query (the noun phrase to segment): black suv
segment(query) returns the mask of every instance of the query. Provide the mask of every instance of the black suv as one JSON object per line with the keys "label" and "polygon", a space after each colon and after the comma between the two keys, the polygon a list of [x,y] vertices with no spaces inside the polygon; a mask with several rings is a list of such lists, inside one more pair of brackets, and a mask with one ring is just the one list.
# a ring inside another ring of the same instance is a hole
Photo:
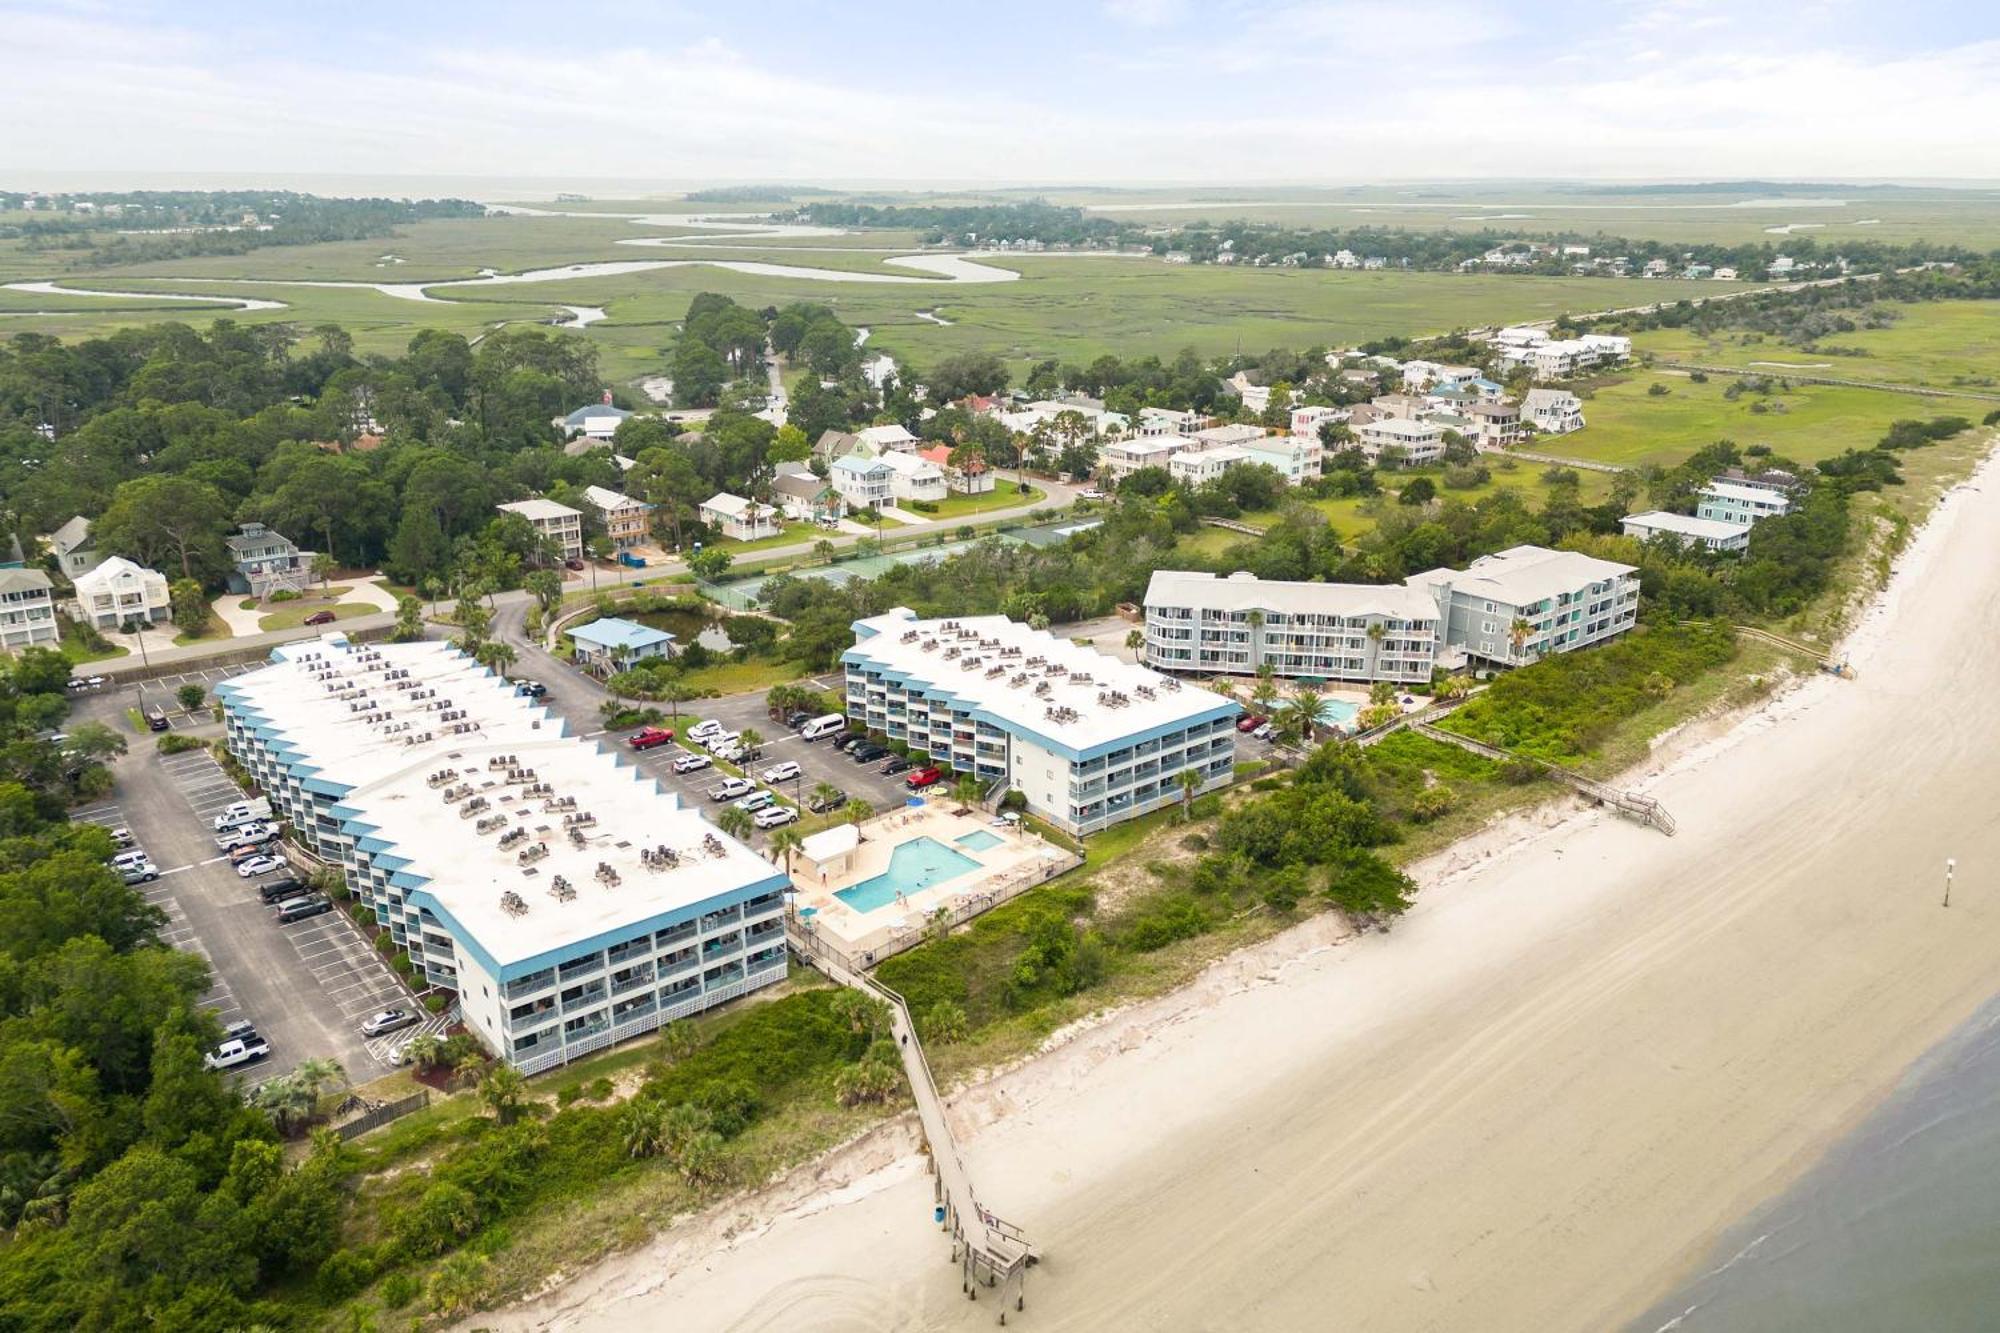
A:
{"label": "black suv", "polygon": [[295,877],[287,876],[279,879],[258,884],[260,898],[267,904],[275,903],[303,895],[309,892],[308,887]]}
{"label": "black suv", "polygon": [[884,746],[870,742],[863,742],[851,751],[851,758],[858,764],[867,764],[888,756],[891,752]]}
{"label": "black suv", "polygon": [[893,756],[884,764],[880,770],[884,775],[896,775],[911,769],[911,761],[901,756]]}
{"label": "black suv", "polygon": [[785,717],[785,725],[790,729],[797,732],[815,715],[803,710],[798,710],[792,712]]}

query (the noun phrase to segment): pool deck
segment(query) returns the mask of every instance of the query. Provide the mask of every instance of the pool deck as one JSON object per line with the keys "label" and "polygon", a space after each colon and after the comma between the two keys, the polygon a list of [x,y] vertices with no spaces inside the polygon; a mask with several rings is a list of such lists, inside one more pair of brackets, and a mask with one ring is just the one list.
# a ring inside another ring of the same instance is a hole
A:
{"label": "pool deck", "polygon": [[[997,825],[977,807],[961,817],[956,801],[944,796],[920,808],[903,808],[863,823],[862,840],[848,867],[833,876],[818,872],[809,865],[795,866],[793,914],[799,920],[862,967],[910,946],[922,938],[926,923],[942,908],[954,923],[967,920],[1078,862],[1077,856],[1017,827]],[[886,872],[896,846],[926,836],[978,863],[978,868],[867,911],[858,911],[835,896],[837,892]],[[997,845],[978,851],[956,840],[974,831],[985,831],[1001,839]]]}

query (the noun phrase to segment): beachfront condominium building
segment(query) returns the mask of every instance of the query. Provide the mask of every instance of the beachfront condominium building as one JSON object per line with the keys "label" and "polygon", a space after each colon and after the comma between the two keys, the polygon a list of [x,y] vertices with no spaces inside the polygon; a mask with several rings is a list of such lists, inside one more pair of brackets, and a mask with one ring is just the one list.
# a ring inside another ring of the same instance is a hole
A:
{"label": "beachfront condominium building", "polygon": [[1253,675],[1268,667],[1276,676],[1334,681],[1428,682],[1437,659],[1439,611],[1431,595],[1402,585],[1363,585],[1261,580],[1246,571],[1222,577],[1206,572],[1162,570],[1154,572],[1145,595],[1145,660],[1156,669],[1204,675]]}
{"label": "beachfront condominium building", "polygon": [[1792,497],[1784,490],[1772,486],[1717,479],[1702,487],[1698,493],[1696,513],[1698,517],[1732,524],[1747,528],[1764,518],[1789,514]]}
{"label": "beachfront condominium building", "polygon": [[560,560],[580,560],[584,553],[582,515],[580,511],[544,498],[533,498],[522,501],[496,505],[499,511],[518,515],[526,519],[537,534],[548,541]]}
{"label": "beachfront condominium building", "polygon": [[219,684],[228,747],[310,851],[334,865],[428,983],[457,991],[465,1024],[500,1056],[531,1074],[784,979],[787,970],[781,906],[788,881],[769,861],[719,831],[644,772],[564,732],[562,720],[447,643],[359,645],[331,635],[276,648],[269,666]]}
{"label": "beachfront condominium building", "polygon": [[1717,519],[1654,510],[1628,515],[1621,521],[1623,534],[1645,540],[1667,537],[1681,543],[1717,551],[1738,551],[1747,549],[1750,527]]}
{"label": "beachfront condominium building", "polygon": [[0,650],[17,651],[27,646],[56,644],[61,637],[55,614],[52,580],[37,568],[0,568]]}
{"label": "beachfront condominium building", "polygon": [[1182,773],[1193,773],[1198,791],[1225,785],[1232,777],[1235,720],[1242,710],[1233,700],[1000,616],[923,621],[905,607],[855,622],[856,643],[844,655],[848,715],[853,722],[904,744],[928,761],[975,775],[989,792],[998,783],[1021,793],[1029,811],[1073,833],[1089,833],[1180,800]]}
{"label": "beachfront condominium building", "polygon": [[1572,552],[1529,546],[1518,546],[1474,560],[1466,570],[1436,569],[1404,580],[1409,587],[1426,592],[1435,603],[1444,641],[1455,657],[1511,666],[1599,643],[1634,627],[1639,599],[1639,572],[1633,567]]}

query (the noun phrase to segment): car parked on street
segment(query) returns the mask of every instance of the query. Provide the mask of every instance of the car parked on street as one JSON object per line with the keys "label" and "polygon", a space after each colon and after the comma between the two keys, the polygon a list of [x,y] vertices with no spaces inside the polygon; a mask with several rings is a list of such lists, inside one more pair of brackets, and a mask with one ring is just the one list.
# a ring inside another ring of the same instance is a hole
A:
{"label": "car parked on street", "polygon": [[260,855],[275,854],[274,850],[269,850],[269,839],[263,842],[240,844],[229,851],[228,857],[232,865],[239,865],[252,858]]}
{"label": "car parked on street", "polygon": [[810,812],[818,814],[842,808],[850,799],[844,791],[835,790],[827,793],[813,795],[808,799],[807,807]]}
{"label": "car parked on street", "polygon": [[756,812],[754,819],[755,825],[761,829],[770,829],[796,822],[800,817],[796,808],[784,805],[773,805]]}
{"label": "car parked on street", "polygon": [[641,751],[669,744],[675,739],[675,732],[671,729],[652,726],[647,726],[632,734],[628,739],[628,744],[634,751]]}
{"label": "car parked on street", "polygon": [[1252,736],[1257,740],[1270,741],[1274,739],[1277,731],[1276,724],[1271,722],[1266,722],[1252,730]]}
{"label": "car parked on street", "polygon": [[937,784],[942,778],[942,771],[936,767],[928,767],[912,773],[905,779],[905,785],[908,790],[915,791]]}
{"label": "car parked on street", "polygon": [[700,739],[699,743],[712,754],[740,743],[740,733],[724,730]]}
{"label": "car parked on street", "polygon": [[713,763],[709,756],[697,753],[684,751],[674,759],[672,766],[675,773],[687,773],[710,767]]}
{"label": "car parked on street", "polygon": [[362,1023],[360,1029],[362,1036],[373,1038],[414,1024],[419,1021],[417,1015],[410,1010],[395,1008],[377,1012]]}
{"label": "car parked on street", "polygon": [[755,790],[755,784],[746,778],[728,777],[716,786],[710,789],[707,794],[710,801],[719,802],[733,799]]}
{"label": "car parked on street", "polygon": [[765,783],[776,783],[797,778],[802,771],[799,762],[785,761],[765,770],[761,776]]}
{"label": "car parked on street", "polygon": [[236,871],[240,877],[247,879],[285,869],[288,864],[281,858],[269,855],[254,856],[238,865]]}

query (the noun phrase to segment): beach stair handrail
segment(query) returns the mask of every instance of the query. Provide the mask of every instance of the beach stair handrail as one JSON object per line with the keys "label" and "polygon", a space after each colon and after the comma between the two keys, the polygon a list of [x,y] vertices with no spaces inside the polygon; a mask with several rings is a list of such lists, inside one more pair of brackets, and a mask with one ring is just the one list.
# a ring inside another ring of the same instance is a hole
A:
{"label": "beach stair handrail", "polygon": [[1539,758],[1514,754],[1504,749],[1421,722],[1414,722],[1412,729],[1428,737],[1501,762],[1526,762],[1534,764],[1548,776],[1569,786],[1580,793],[1631,817],[1670,836],[1677,832],[1677,824],[1656,798],[1624,790],[1585,776]]}

